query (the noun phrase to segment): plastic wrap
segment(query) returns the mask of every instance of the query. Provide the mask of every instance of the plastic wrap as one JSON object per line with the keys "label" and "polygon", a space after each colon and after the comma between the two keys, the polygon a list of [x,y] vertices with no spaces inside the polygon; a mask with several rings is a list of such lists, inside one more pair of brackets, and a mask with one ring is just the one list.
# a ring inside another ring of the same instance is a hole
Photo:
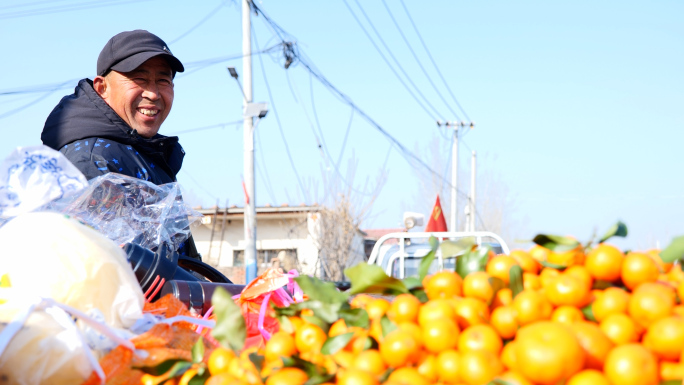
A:
{"label": "plastic wrap", "polygon": [[78,195],[56,200],[45,206],[44,210],[57,211],[74,217],[94,228],[118,244],[131,242],[153,250],[165,242],[173,251],[177,249],[190,237],[190,225],[201,219],[202,215],[183,202],[180,187],[176,182],[157,186],[150,182],[115,173],[109,173],[90,180],[89,186]]}

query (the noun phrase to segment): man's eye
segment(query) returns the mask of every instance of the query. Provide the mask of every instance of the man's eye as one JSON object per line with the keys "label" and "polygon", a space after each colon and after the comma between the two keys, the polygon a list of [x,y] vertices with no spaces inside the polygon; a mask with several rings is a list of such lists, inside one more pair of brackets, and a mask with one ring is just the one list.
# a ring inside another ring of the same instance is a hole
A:
{"label": "man's eye", "polygon": [[134,78],[133,80],[138,83],[146,82],[146,79],[142,78]]}

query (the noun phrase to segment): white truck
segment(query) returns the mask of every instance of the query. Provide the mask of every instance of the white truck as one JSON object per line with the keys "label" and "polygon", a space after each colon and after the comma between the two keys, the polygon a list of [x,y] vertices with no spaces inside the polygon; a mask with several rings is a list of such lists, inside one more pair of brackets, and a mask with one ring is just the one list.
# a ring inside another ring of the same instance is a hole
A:
{"label": "white truck", "polygon": [[[440,240],[447,240],[456,241],[466,238],[472,239],[478,246],[487,245],[496,253],[509,254],[510,250],[504,240],[496,234],[491,232],[395,232],[383,236],[375,243],[367,263],[381,266],[387,275],[401,279],[412,276],[417,276],[421,258],[428,254],[431,249],[428,239],[433,236]],[[445,269],[455,270],[455,257],[442,258],[440,249],[438,249],[435,258],[429,270],[429,274]]]}

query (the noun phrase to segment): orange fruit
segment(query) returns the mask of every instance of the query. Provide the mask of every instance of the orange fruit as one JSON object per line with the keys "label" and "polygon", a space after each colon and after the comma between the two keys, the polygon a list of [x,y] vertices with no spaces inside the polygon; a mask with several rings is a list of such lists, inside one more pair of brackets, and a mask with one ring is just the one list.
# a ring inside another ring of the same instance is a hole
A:
{"label": "orange fruit", "polygon": [[582,265],[574,265],[564,270],[563,273],[564,274],[572,276],[578,279],[584,283],[590,291],[593,284],[594,279],[591,275],[586,267]]}
{"label": "orange fruit", "polygon": [[522,326],[526,325],[532,322],[547,319],[551,316],[552,310],[552,305],[548,301],[544,295],[536,291],[528,290],[523,290],[513,300],[513,306],[516,311],[518,323]]}
{"label": "orange fruit", "polygon": [[542,283],[540,278],[538,275],[531,273],[524,272],[523,275],[523,285],[524,289],[529,290],[537,290],[541,288],[542,287]]}
{"label": "orange fruit", "polygon": [[648,328],[643,340],[643,344],[653,352],[660,358],[668,360],[678,360],[684,349],[684,319],[677,316],[671,316],[659,320],[651,324]]}
{"label": "orange fruit", "polygon": [[585,353],[576,336],[568,327],[562,324],[548,321],[541,321],[524,327],[519,330],[515,342],[515,348],[516,370],[533,382],[544,385],[553,385],[568,378],[583,368],[585,361]]}
{"label": "orange fruit", "polygon": [[519,327],[518,321],[517,321],[515,309],[511,306],[502,306],[495,309],[492,313],[490,319],[490,324],[503,339],[510,339],[514,337]]}
{"label": "orange fruit", "polygon": [[403,367],[397,369],[390,374],[388,378],[389,382],[399,385],[429,385],[431,382],[420,374],[416,368],[407,367]]}
{"label": "orange fruit", "polygon": [[678,285],[683,282],[684,282],[684,272],[681,267],[683,266],[681,265],[677,265],[676,268],[672,268],[667,274],[669,282],[673,282]]}
{"label": "orange fruit", "polygon": [[232,360],[235,359],[236,355],[232,350],[223,347],[219,347],[213,350],[209,356],[207,363],[208,368],[211,375],[214,375],[228,372],[229,365]]}
{"label": "orange fruit", "polygon": [[414,296],[410,294],[400,294],[392,301],[387,312],[387,317],[395,323],[408,322],[416,322],[421,304],[419,300]]}
{"label": "orange fruit", "polygon": [[286,367],[279,370],[274,373],[266,380],[265,385],[302,385],[309,379],[305,372],[301,369],[293,367]]}
{"label": "orange fruit", "polygon": [[486,350],[498,356],[503,346],[501,338],[497,332],[492,326],[484,324],[480,324],[471,326],[464,330],[460,335],[458,339],[458,350],[462,353],[473,350]]}
{"label": "orange fruit", "polygon": [[558,252],[552,251],[547,257],[546,261],[553,264],[562,266],[567,267],[584,263],[585,257],[584,251],[581,245],[576,248],[568,251],[562,252]]}
{"label": "orange fruit", "polygon": [[319,326],[308,323],[304,323],[296,332],[295,337],[295,345],[298,351],[301,353],[312,351],[319,351],[327,338],[326,334]]}
{"label": "orange fruit", "polygon": [[420,346],[411,332],[399,329],[397,329],[386,335],[384,340],[380,345],[380,352],[385,363],[390,367],[396,368],[411,363],[415,363],[419,357]]}
{"label": "orange fruit", "polygon": [[432,354],[423,354],[418,363],[417,369],[420,374],[429,381],[436,382],[438,378],[437,356]]}
{"label": "orange fruit", "polygon": [[454,307],[458,324],[461,329],[465,329],[469,326],[488,322],[490,314],[488,305],[484,301],[474,298],[464,298],[455,303]]}
{"label": "orange fruit", "polygon": [[337,385],[379,385],[379,382],[376,377],[372,374],[368,372],[362,370],[350,368],[346,370],[338,372],[337,375]]}
{"label": "orange fruit", "polygon": [[674,307],[672,313],[673,315],[677,315],[681,317],[684,317],[684,305],[678,305]]}
{"label": "orange fruit", "polygon": [[[210,376],[205,383],[205,385],[237,385],[241,383],[237,378],[227,373],[223,373],[219,374]],[[141,380],[141,384],[146,385],[156,385],[159,383],[159,379],[148,374],[145,374]],[[165,381],[163,384],[167,385],[176,385],[177,383],[172,380]],[[149,375],[150,379],[149,382],[146,382],[145,377]]]}
{"label": "orange fruit", "polygon": [[588,369],[580,372],[574,375],[567,381],[565,385],[611,385],[608,380],[602,372],[594,369]]}
{"label": "orange fruit", "polygon": [[541,266],[539,262],[532,257],[528,252],[521,250],[513,250],[510,252],[510,256],[515,259],[520,266],[523,271],[529,273],[536,275],[539,271]]}
{"label": "orange fruit", "polygon": [[495,378],[500,381],[493,381],[497,384],[502,383],[502,382],[508,385],[534,385],[527,379],[523,376],[517,372],[509,370],[500,375]]}
{"label": "orange fruit", "polygon": [[375,319],[370,322],[370,324],[369,335],[373,338],[378,342],[381,342],[384,338],[382,330],[382,326],[381,321],[380,319]]}
{"label": "orange fruit", "polygon": [[329,327],[328,334],[330,337],[334,337],[348,332],[348,328],[344,319],[340,319],[336,321]]}
{"label": "orange fruit", "polygon": [[501,360],[503,364],[507,369],[512,370],[516,370],[517,360],[515,354],[515,339],[505,345],[502,350],[501,355]]}
{"label": "orange fruit", "polygon": [[486,302],[488,304],[492,302],[495,293],[490,280],[491,276],[485,272],[473,272],[466,276],[463,282],[463,295],[467,297],[479,299]]}
{"label": "orange fruit", "polygon": [[606,336],[597,324],[586,321],[582,321],[571,324],[570,326],[586,354],[585,368],[592,369],[602,370],[605,359],[610,350],[614,347],[614,343]]}
{"label": "orange fruit", "polygon": [[283,359],[274,359],[269,361],[265,361],[262,367],[260,374],[262,378],[270,376],[273,373],[283,368],[284,364],[282,360]]}
{"label": "orange fruit", "polygon": [[497,255],[488,262],[486,266],[486,271],[490,276],[500,278],[507,286],[510,281],[510,277],[509,272],[512,266],[520,266],[516,259],[510,256],[506,255]]}
{"label": "orange fruit", "polygon": [[562,273],[558,270],[551,268],[543,268],[539,276],[542,288],[546,288],[549,284],[549,283]]}
{"label": "orange fruit", "polygon": [[606,376],[611,384],[630,385],[657,385],[659,381],[658,363],[656,357],[647,349],[639,344],[632,343],[618,346],[609,352],[604,364],[604,372]]}
{"label": "orange fruit", "polygon": [[590,288],[577,277],[564,273],[551,280],[545,288],[545,292],[546,296],[551,303],[556,306],[566,305],[580,307],[584,306],[586,304]]}
{"label": "orange fruit", "polygon": [[297,350],[295,340],[290,334],[280,331],[273,334],[266,344],[264,350],[264,358],[268,361],[283,357],[289,357],[296,353]]}
{"label": "orange fruit", "polygon": [[346,369],[351,367],[356,356],[352,352],[345,350],[340,350],[332,355],[334,362],[341,367]]}
{"label": "orange fruit", "polygon": [[463,279],[456,272],[444,270],[433,275],[424,285],[425,292],[430,300],[438,298],[451,298],[462,294]]}
{"label": "orange fruit", "polygon": [[586,258],[585,266],[594,279],[612,282],[618,280],[621,276],[621,271],[624,258],[624,253],[617,248],[609,244],[601,243],[590,251]]}
{"label": "orange fruit", "polygon": [[459,329],[456,323],[449,319],[442,319],[429,322],[426,324],[422,325],[422,340],[424,348],[431,353],[438,353],[445,350],[451,349],[456,347],[459,341]]}
{"label": "orange fruit", "polygon": [[365,329],[359,327],[355,327],[348,330],[355,332],[350,342],[346,345],[345,349],[350,351],[355,354],[359,354],[361,352],[366,348],[368,341],[369,335],[369,331]]}
{"label": "orange fruit", "polygon": [[626,287],[632,290],[644,282],[655,282],[658,278],[660,271],[657,264],[654,259],[647,255],[642,253],[628,253],[624,258],[621,270],[621,274],[622,280]]}
{"label": "orange fruit", "polygon": [[382,374],[386,371],[387,367],[382,357],[381,353],[377,350],[373,349],[369,349],[361,352],[355,357],[351,364],[351,368],[360,369],[378,376]]}
{"label": "orange fruit", "polygon": [[509,288],[503,288],[498,290],[495,295],[493,300],[491,306],[490,306],[492,310],[497,308],[501,306],[512,305],[512,290]]}
{"label": "orange fruit", "polygon": [[476,385],[485,384],[491,381],[498,375],[505,370],[498,356],[486,350],[471,350],[464,352],[460,352],[460,357],[458,367],[460,380],[470,385]]}
{"label": "orange fruit", "polygon": [[367,294],[358,294],[351,299],[350,303],[351,307],[356,308],[365,308],[366,305],[371,301],[375,299],[375,297],[373,297]]}
{"label": "orange fruit", "polygon": [[637,288],[632,294],[628,303],[628,313],[640,327],[646,328],[656,321],[671,315],[675,305],[674,290],[664,285],[657,283],[644,283]]}
{"label": "orange fruit", "polygon": [[[291,330],[283,330],[291,334],[295,334],[296,330],[298,330],[305,322],[300,317],[294,316],[288,317],[288,318],[291,328]],[[282,331],[282,326],[281,329]]]}
{"label": "orange fruit", "polygon": [[621,345],[638,341],[639,335],[637,327],[634,321],[628,316],[622,313],[610,314],[601,322],[599,326],[606,336],[616,345]]}
{"label": "orange fruit", "polygon": [[662,381],[667,381],[680,380],[684,379],[684,363],[678,362],[674,362],[662,361],[660,364],[660,377]]}
{"label": "orange fruit", "polygon": [[455,311],[449,300],[443,299],[434,299],[436,300],[431,300],[421,306],[418,315],[418,324],[422,326],[429,321],[444,319],[448,319],[455,320]]}
{"label": "orange fruit", "polygon": [[383,298],[375,298],[366,303],[365,309],[367,312],[370,320],[379,319],[386,313],[390,306],[390,302]]}
{"label": "orange fruit", "polygon": [[674,264],[672,263],[667,263],[662,260],[660,256],[660,250],[656,249],[650,249],[652,250],[648,250],[645,254],[649,256],[655,261],[658,266],[661,273],[667,273],[670,271]]}
{"label": "orange fruit", "polygon": [[397,325],[398,329],[404,331],[409,332],[416,341],[417,341],[418,345],[422,347],[423,336],[422,338],[423,329],[415,323],[408,322],[404,322]]}
{"label": "orange fruit", "polygon": [[551,250],[545,248],[539,245],[534,245],[528,252],[533,259],[540,263],[547,260],[548,255],[551,253]]}
{"label": "orange fruit", "polygon": [[565,306],[560,306],[553,311],[551,316],[551,320],[555,322],[563,323],[569,325],[575,322],[582,321],[585,319],[583,314],[581,310],[576,307],[572,306],[564,305]]}
{"label": "orange fruit", "polygon": [[194,367],[191,367],[184,372],[178,381],[178,385],[188,385],[190,380],[197,375],[198,370]]}
{"label": "orange fruit", "polygon": [[453,349],[443,351],[438,355],[436,360],[437,374],[439,381],[451,384],[455,383],[459,381],[460,363],[460,353]]}
{"label": "orange fruit", "polygon": [[594,317],[599,322],[603,321],[608,315],[620,313],[626,314],[630,296],[627,292],[620,288],[614,287],[606,288],[601,295],[595,299],[591,306]]}

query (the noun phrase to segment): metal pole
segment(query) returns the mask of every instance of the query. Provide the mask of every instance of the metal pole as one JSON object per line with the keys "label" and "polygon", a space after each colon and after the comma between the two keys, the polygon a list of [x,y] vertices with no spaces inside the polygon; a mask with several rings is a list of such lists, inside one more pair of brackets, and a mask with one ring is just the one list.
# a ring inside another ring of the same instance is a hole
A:
{"label": "metal pole", "polygon": [[[246,284],[250,282],[256,278],[257,269],[256,258],[256,204],[254,170],[254,142],[253,117],[245,117],[243,129],[244,167],[244,178],[246,197],[244,215],[245,255],[245,264]],[[242,48],[243,52],[244,94],[244,106],[253,101],[252,69],[251,44],[251,13],[250,0],[242,0],[242,30],[243,44]]]}
{"label": "metal pole", "polygon": [[470,214],[470,220],[471,222],[470,227],[471,231],[475,231],[476,221],[476,152],[472,150],[471,171],[471,196],[470,203],[471,207]]}
{"label": "metal pole", "polygon": [[458,226],[457,217],[457,186],[458,178],[457,180],[458,166],[458,123],[456,123],[454,127],[453,137],[452,160],[452,173],[451,177],[452,181],[451,192],[451,203],[450,226],[451,231],[458,231],[457,224]]}

